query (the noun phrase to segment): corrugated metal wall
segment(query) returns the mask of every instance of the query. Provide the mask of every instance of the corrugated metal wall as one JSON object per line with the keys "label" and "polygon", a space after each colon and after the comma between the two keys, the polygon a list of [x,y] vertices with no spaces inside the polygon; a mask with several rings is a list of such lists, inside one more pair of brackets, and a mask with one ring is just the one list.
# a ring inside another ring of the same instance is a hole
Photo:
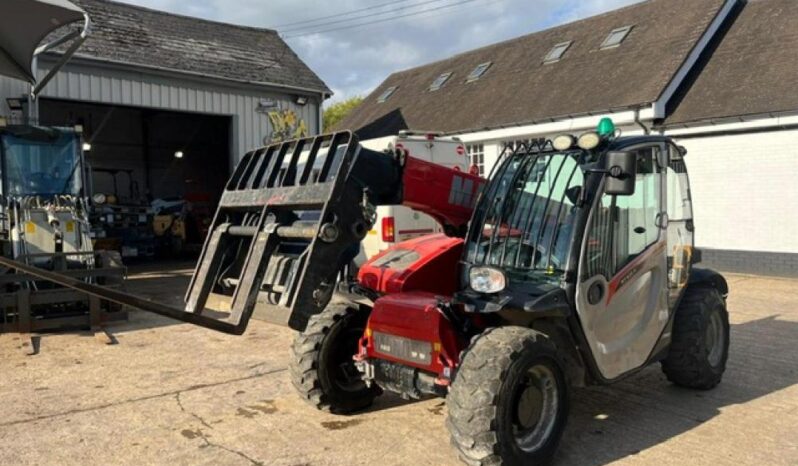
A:
{"label": "corrugated metal wall", "polygon": [[[192,76],[145,70],[130,70],[115,66],[81,60],[74,60],[59,72],[43,92],[43,97],[99,103],[233,116],[232,152],[235,162],[247,151],[263,145],[263,140],[273,132],[267,115],[256,111],[259,102],[264,99],[270,99],[276,102],[280,109],[292,109],[305,121],[311,134],[318,133],[318,98],[310,98],[307,105],[299,106],[294,103],[294,94],[281,93],[259,86],[208,80]],[[0,77],[0,106],[5,107],[5,98],[17,97],[27,93],[28,85],[21,81]],[[40,65],[40,75],[44,75],[49,67],[48,62],[42,61]],[[0,115],[5,114],[7,109],[3,108]]]}

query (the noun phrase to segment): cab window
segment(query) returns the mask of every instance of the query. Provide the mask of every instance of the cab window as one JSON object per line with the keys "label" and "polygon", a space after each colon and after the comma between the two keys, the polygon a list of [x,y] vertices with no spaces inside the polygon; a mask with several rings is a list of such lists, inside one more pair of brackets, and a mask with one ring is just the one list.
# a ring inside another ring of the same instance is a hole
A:
{"label": "cab window", "polygon": [[662,192],[660,172],[657,162],[657,156],[660,148],[657,146],[636,150],[637,170],[635,193],[629,196],[602,195],[595,205],[586,237],[585,256],[585,269],[587,277],[602,275],[608,279],[612,277],[650,247],[659,241],[661,232]]}

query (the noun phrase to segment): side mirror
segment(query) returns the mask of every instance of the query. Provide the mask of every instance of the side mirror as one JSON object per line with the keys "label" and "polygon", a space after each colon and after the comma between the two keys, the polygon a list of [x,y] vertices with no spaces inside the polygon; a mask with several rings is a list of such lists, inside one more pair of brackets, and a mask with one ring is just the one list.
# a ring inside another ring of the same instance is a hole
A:
{"label": "side mirror", "polygon": [[636,181],[637,167],[637,159],[635,154],[631,152],[612,151],[605,154],[605,168],[607,171],[607,176],[605,182],[605,193],[610,195],[629,196],[634,194]]}

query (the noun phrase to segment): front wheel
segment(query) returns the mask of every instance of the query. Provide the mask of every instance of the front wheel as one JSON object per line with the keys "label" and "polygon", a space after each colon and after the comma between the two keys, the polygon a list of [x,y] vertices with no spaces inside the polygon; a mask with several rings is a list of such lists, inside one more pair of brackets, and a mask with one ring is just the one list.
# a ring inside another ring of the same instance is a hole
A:
{"label": "front wheel", "polygon": [[447,399],[448,411],[447,425],[454,445],[463,461],[472,465],[540,465],[549,463],[554,455],[565,427],[569,409],[569,394],[562,363],[554,343],[543,333],[520,327],[503,327],[490,330],[477,337],[465,353]]}
{"label": "front wheel", "polygon": [[369,407],[381,390],[375,385],[367,386],[355,366],[353,359],[358,350],[358,341],[362,337],[370,313],[353,305],[342,303],[330,303],[321,313],[311,317],[305,330],[296,336],[292,348],[292,359],[289,366],[292,383],[302,398],[319,410],[340,414],[346,414]]}

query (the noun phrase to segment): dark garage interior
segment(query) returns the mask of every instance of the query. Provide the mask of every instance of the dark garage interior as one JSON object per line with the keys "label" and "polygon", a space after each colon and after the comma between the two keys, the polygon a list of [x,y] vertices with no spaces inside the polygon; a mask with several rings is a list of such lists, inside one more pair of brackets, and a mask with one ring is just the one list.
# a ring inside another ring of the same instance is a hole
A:
{"label": "dark garage interior", "polygon": [[84,148],[91,176],[89,182],[93,196],[91,219],[94,248],[118,250],[126,262],[146,260],[169,259],[197,254],[231,168],[231,117],[45,99],[41,103],[42,125],[67,126],[82,125],[85,143]]}

